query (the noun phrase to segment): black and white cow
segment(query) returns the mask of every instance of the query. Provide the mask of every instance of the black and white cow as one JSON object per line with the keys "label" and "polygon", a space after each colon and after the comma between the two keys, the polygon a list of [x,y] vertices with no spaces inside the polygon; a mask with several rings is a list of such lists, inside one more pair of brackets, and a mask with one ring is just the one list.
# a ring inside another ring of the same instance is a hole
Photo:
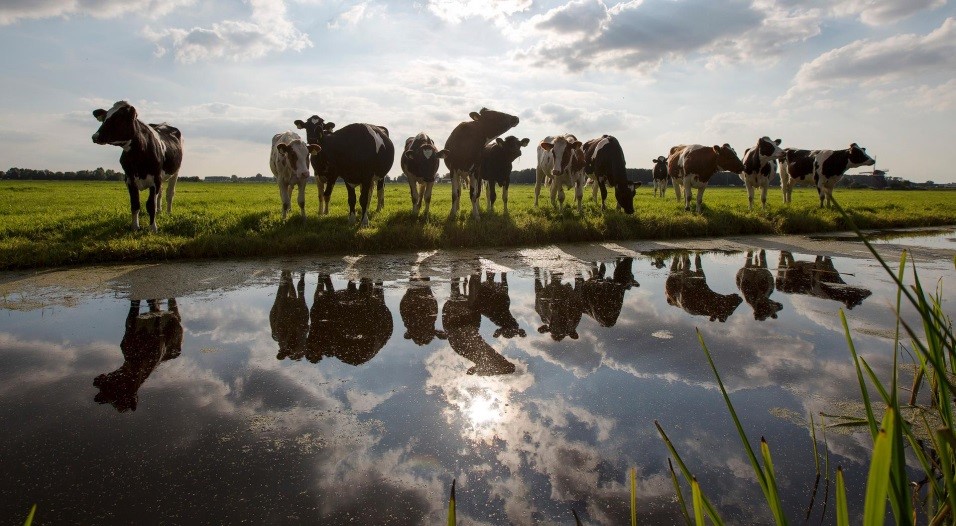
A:
{"label": "black and white cow", "polygon": [[399,304],[400,315],[406,328],[403,339],[408,339],[420,346],[428,344],[436,338],[443,340],[448,339],[445,331],[436,329],[435,325],[438,317],[438,304],[431,287],[430,277],[411,277],[405,292]]}
{"label": "black and white cow", "polygon": [[309,175],[309,158],[318,154],[321,147],[314,144],[306,145],[295,132],[289,131],[274,135],[272,142],[272,147],[270,155],[270,168],[278,183],[282,207],[282,219],[286,219],[291,207],[291,194],[293,187],[298,187],[298,204],[300,208],[302,221],[306,221],[305,206],[305,191]]}
{"label": "black and white cow", "polygon": [[759,139],[754,147],[745,149],[743,159],[743,170],[738,174],[748,190],[749,209],[753,211],[755,187],[759,187],[761,191],[762,208],[766,209],[767,192],[770,181],[776,174],[777,168],[777,160],[784,156],[784,151],[779,146],[781,139],[772,140],[766,136]]}
{"label": "black and white cow", "polygon": [[538,333],[548,333],[554,341],[561,341],[568,336],[576,341],[579,337],[577,329],[584,311],[583,303],[580,291],[584,281],[583,277],[575,274],[574,285],[562,282],[563,274],[558,272],[542,272],[538,267],[534,267],[535,310],[540,316],[542,324],[538,329]]}
{"label": "black and white cow", "polygon": [[361,226],[368,226],[368,211],[373,185],[378,186],[378,211],[384,207],[384,180],[394,161],[394,146],[385,127],[362,123],[353,123],[333,132],[334,123],[326,123],[322,126],[326,133],[320,133],[317,138],[321,151],[312,158],[317,179],[324,177],[326,181],[323,194],[326,204],[331,194],[336,179],[341,177],[347,185],[349,208],[349,222],[354,224],[356,199],[355,187],[359,186],[361,190],[360,203],[362,211]]}
{"label": "black and white cow", "polygon": [[815,155],[814,162],[814,176],[820,201],[820,207],[823,208],[825,201],[828,208],[833,205],[832,193],[837,184],[848,169],[863,166],[875,166],[875,160],[866,153],[865,148],[860,147],[856,143],[852,143],[847,149],[839,150],[822,150]]}
{"label": "black and white cow", "polygon": [[297,287],[293,283],[292,271],[282,270],[277,292],[274,303],[270,311],[269,317],[272,339],[278,343],[277,359],[281,360],[285,358],[295,361],[301,360],[305,355],[305,347],[309,326],[309,309],[306,303],[305,292],[305,276],[303,271],[300,275]]}
{"label": "black and white cow", "polygon": [[707,283],[706,278],[701,266],[701,257],[699,252],[695,256],[695,267],[692,268],[689,253],[682,253],[674,256],[668,277],[665,282],[665,294],[668,304],[681,308],[691,315],[700,315],[706,317],[711,321],[725,322],[743,301],[739,294],[720,294],[711,289]]}
{"label": "black and white cow", "polygon": [[409,137],[406,141],[404,150],[400,162],[401,170],[408,180],[413,208],[413,214],[417,215],[423,200],[425,204],[424,215],[428,216],[432,190],[439,167],[439,159],[443,159],[447,154],[448,150],[439,150],[431,138],[423,132],[413,137]]}
{"label": "black and white cow", "polygon": [[766,251],[761,249],[758,253],[747,251],[745,266],[738,271],[736,277],[736,283],[744,298],[753,309],[755,320],[762,321],[771,318],[776,319],[778,313],[784,305],[769,298],[774,291],[774,278],[768,267],[766,257]]}
{"label": "black and white cow", "polygon": [[[478,112],[470,112],[471,121],[461,122],[453,130],[445,143],[448,152],[445,158],[445,164],[451,174],[452,184],[452,205],[450,217],[457,217],[462,186],[468,181],[472,189],[478,185],[477,174],[483,150],[488,143],[510,129],[518,125],[519,117],[483,108]],[[477,200],[473,200],[473,218],[478,218]]]}
{"label": "black and white cow", "polygon": [[784,152],[780,162],[780,182],[783,195],[784,204],[792,202],[792,196],[793,188],[798,185],[807,185],[814,184],[814,161],[819,150],[809,150],[788,148],[783,150]]}
{"label": "black and white cow", "polygon": [[310,314],[309,332],[306,341],[306,358],[313,363],[317,363],[325,357],[334,356],[344,363],[355,366],[368,362],[383,348],[393,333],[393,317],[385,301],[383,282],[362,278],[359,283],[349,280],[345,289],[335,290],[329,275],[320,274]]}
{"label": "black and white cow", "polygon": [[554,136],[549,136],[540,142],[537,149],[537,157],[536,180],[534,194],[534,206],[537,208],[541,186],[547,182],[550,188],[550,195],[552,207],[562,211],[565,198],[564,190],[574,188],[579,214],[583,213],[583,190],[586,180],[584,172],[585,165],[583,144],[572,134]]}
{"label": "black and white cow", "polygon": [[483,149],[476,175],[477,184],[471,185],[470,194],[473,206],[473,216],[479,208],[477,202],[480,196],[482,182],[486,180],[488,184],[487,199],[487,208],[489,212],[493,211],[496,195],[496,185],[502,187],[503,212],[508,215],[508,191],[510,183],[510,176],[513,166],[513,161],[521,155],[521,148],[529,145],[530,139],[526,138],[520,140],[514,136],[509,136],[504,139],[498,138],[488,143]]}
{"label": "black and white cow", "polygon": [[[585,173],[600,187],[602,211],[606,208],[607,184],[614,185],[618,210],[622,209],[627,214],[633,214],[634,210],[633,202],[637,188],[642,183],[627,181],[626,163],[622,148],[615,137],[607,135],[586,142],[584,146],[585,154]],[[596,188],[593,192],[596,201]]]}
{"label": "black and white cow", "polygon": [[847,284],[842,278],[841,273],[835,268],[831,258],[824,256],[816,256],[815,261],[796,261],[792,253],[787,251],[781,251],[779,258],[776,281],[776,288],[782,292],[790,294],[802,294],[842,302],[849,310],[860,304],[873,293],[868,289]]}
{"label": "black and white cow", "polygon": [[669,176],[668,178],[667,158],[663,156],[659,156],[658,158],[651,160],[654,164],[653,173],[654,194],[655,198],[659,195],[663,199],[668,184]]}
{"label": "black and white cow", "polygon": [[156,217],[161,211],[159,200],[163,182],[168,182],[166,194],[167,213],[171,213],[175,187],[183,156],[183,141],[179,130],[165,123],[148,125],[139,120],[136,109],[126,101],[117,101],[110,110],[98,109],[93,111],[93,116],[102,124],[92,136],[92,141],[97,144],[107,144],[123,147],[120,162],[125,174],[125,180],[130,196],[133,231],[139,229],[140,191],[148,188],[149,194],[146,206],[150,219],[150,230],[157,232]]}
{"label": "black and white cow", "polygon": [[[294,121],[295,126],[306,131],[308,145],[319,145],[323,136],[332,132],[335,125],[334,123],[326,123],[319,115],[314,115],[305,121],[299,120]],[[319,206],[318,215],[327,215],[329,212],[329,199],[332,191],[330,190],[327,196],[325,190],[327,186],[330,188],[334,187],[335,179],[329,181],[329,175],[321,173],[319,168],[321,162],[318,156],[311,156],[311,163],[315,176],[318,189]]]}
{"label": "black and white cow", "polygon": [[497,328],[492,335],[496,338],[502,336],[506,338],[525,337],[527,332],[520,327],[518,322],[510,310],[510,301],[509,288],[506,272],[500,272],[500,282],[494,281],[494,272],[486,272],[486,279],[482,282],[480,274],[473,274],[469,280],[469,297],[472,301],[475,309],[483,316],[487,317]]}
{"label": "black and white cow", "polygon": [[451,278],[451,294],[442,307],[442,322],[449,344],[456,353],[475,364],[466,371],[468,375],[489,376],[515,373],[515,365],[484,341],[480,333],[481,315],[477,309],[471,289],[480,280],[480,276],[473,276],[472,280],[459,277]]}

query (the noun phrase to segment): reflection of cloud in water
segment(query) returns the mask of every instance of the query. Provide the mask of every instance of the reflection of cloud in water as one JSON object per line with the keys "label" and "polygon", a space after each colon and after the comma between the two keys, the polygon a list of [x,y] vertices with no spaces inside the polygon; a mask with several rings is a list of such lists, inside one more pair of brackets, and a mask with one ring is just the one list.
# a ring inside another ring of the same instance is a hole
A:
{"label": "reflection of cloud in water", "polygon": [[[271,342],[269,347],[275,347],[268,324],[269,318],[269,306],[255,306],[234,302],[192,302],[186,307],[182,308],[181,312],[183,325],[188,335],[207,337],[221,344],[242,344],[260,340]],[[274,348],[271,354],[275,355]]]}

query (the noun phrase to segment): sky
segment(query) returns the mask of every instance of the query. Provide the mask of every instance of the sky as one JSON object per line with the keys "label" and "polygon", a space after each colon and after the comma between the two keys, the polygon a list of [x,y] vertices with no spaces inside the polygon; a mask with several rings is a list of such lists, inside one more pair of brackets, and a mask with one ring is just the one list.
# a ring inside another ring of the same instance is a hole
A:
{"label": "sky", "polygon": [[[15,167],[60,170],[119,168],[119,148],[92,144],[90,137],[99,126],[90,112],[128,99],[145,122],[167,122],[181,129],[186,146],[181,176],[270,175],[268,163],[272,135],[294,128],[293,121],[317,114],[340,127],[358,121],[386,126],[400,151],[406,137],[425,131],[441,146],[456,124],[483,107],[518,115],[521,123],[507,134],[532,139],[515,168],[532,168],[536,163],[534,145],[548,135],[573,132],[581,141],[611,133],[621,141],[629,168],[651,168],[651,160],[679,143],[730,144],[741,154],[763,136],[782,139],[784,148],[841,149],[858,142],[877,160],[876,168],[915,181],[956,182],[951,160],[940,154],[956,136],[956,10],[948,0],[639,0],[620,2],[609,0],[366,0],[0,0],[0,70],[0,170]],[[398,161],[389,174],[401,174]]]}

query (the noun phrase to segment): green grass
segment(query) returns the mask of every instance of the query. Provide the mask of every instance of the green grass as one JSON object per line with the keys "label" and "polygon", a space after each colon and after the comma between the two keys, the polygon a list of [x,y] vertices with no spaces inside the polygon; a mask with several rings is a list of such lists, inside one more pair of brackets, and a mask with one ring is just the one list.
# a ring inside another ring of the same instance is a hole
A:
{"label": "green grass", "polygon": [[[666,199],[654,199],[649,188],[640,188],[635,203],[636,215],[628,216],[614,211],[613,191],[608,197],[610,211],[603,213],[591,201],[590,191],[586,191],[584,217],[568,209],[561,215],[553,209],[544,191],[540,208],[533,209],[533,186],[514,185],[510,193],[510,216],[502,215],[500,197],[494,214],[484,213],[478,223],[470,219],[470,203],[465,198],[458,218],[450,222],[450,185],[436,185],[429,220],[412,217],[408,188],[404,183],[387,185],[385,210],[371,215],[369,228],[348,226],[345,185],[336,185],[329,216],[317,217],[317,187],[308,187],[305,226],[296,213],[284,222],[276,185],[179,182],[173,214],[159,216],[159,233],[130,232],[129,201],[124,184],[115,182],[0,181],[0,270],[54,266],[150,260],[392,251],[441,248],[533,245],[618,239],[659,239],[756,234],[799,234],[847,230],[847,221],[834,210],[819,210],[815,189],[798,189],[790,206],[782,206],[779,190],[771,194],[769,210],[749,212],[743,188],[710,188],[705,195],[706,210],[701,215],[685,212],[670,191]],[[940,191],[912,192],[841,190],[835,194],[861,229],[947,225],[956,223],[956,194]],[[143,210],[140,223],[149,223]]]}

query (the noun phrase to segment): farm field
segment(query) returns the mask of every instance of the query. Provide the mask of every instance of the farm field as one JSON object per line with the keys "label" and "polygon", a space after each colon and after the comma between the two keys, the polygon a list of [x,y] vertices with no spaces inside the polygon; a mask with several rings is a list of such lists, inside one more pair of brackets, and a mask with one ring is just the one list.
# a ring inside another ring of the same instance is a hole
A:
{"label": "farm field", "polygon": [[[369,227],[362,229],[348,225],[345,185],[337,184],[328,216],[318,218],[316,188],[312,184],[307,192],[305,225],[299,218],[297,205],[293,202],[293,214],[284,222],[276,185],[178,182],[173,214],[158,218],[159,233],[130,232],[129,200],[124,184],[115,182],[2,181],[0,191],[0,270],[128,261],[319,254],[355,252],[369,253],[419,249],[532,245],[603,240],[654,239],[761,234],[801,234],[847,230],[847,224],[835,210],[819,210],[815,189],[797,188],[791,206],[782,206],[779,188],[771,189],[767,211],[749,212],[744,188],[713,188],[706,190],[704,214],[685,212],[669,188],[667,199],[654,198],[650,187],[639,188],[633,217],[614,211],[613,191],[609,192],[609,212],[603,213],[591,200],[590,189],[586,190],[584,218],[567,207],[562,214],[553,209],[543,188],[541,208],[533,209],[533,185],[512,185],[507,216],[501,213],[500,193],[495,213],[483,212],[479,222],[470,220],[470,203],[464,200],[458,220],[448,221],[451,202],[450,185],[435,185],[429,220],[412,217],[407,183],[386,185],[386,207],[381,213],[371,213]],[[934,226],[956,224],[956,194],[944,191],[906,192],[838,189],[835,196],[861,228],[882,228]],[[148,224],[148,215],[141,211],[141,224]]]}

